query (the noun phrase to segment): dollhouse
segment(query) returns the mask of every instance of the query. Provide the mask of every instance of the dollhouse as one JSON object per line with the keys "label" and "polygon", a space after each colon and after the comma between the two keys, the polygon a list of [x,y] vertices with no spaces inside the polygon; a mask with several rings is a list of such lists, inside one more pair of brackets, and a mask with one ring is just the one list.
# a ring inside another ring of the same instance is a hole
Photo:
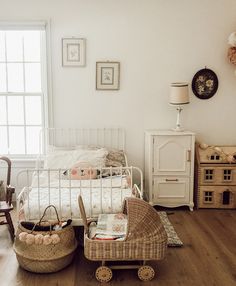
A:
{"label": "dollhouse", "polygon": [[214,208],[231,209],[236,208],[236,146],[209,146],[203,143],[196,143],[195,162],[195,193],[194,197],[195,201],[195,208]]}

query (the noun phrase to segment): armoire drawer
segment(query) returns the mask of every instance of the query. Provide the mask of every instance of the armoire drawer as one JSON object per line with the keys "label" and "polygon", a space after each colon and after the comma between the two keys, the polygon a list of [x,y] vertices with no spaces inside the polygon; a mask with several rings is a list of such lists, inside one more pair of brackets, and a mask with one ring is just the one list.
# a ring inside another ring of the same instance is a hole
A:
{"label": "armoire drawer", "polygon": [[159,176],[158,177],[154,177],[153,182],[153,202],[156,203],[166,202],[166,203],[170,202],[172,203],[183,202],[181,203],[186,202],[186,204],[189,200],[189,178],[187,177]]}

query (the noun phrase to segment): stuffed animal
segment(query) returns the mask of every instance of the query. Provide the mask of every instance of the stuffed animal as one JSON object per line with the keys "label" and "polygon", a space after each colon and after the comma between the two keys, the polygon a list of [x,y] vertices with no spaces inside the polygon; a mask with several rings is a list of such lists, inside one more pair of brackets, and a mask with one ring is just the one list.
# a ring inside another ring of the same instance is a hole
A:
{"label": "stuffed animal", "polygon": [[[70,175],[68,175],[72,180],[79,180],[92,179],[96,179],[98,174],[98,173],[97,169],[96,169],[87,162],[79,162],[75,163],[70,170]],[[68,172],[66,173],[68,174]]]}

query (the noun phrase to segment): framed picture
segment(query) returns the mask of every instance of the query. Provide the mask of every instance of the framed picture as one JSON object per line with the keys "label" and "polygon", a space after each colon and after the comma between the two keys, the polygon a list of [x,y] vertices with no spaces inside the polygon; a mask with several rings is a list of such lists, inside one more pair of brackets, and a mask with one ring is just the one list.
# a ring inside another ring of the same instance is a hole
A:
{"label": "framed picture", "polygon": [[118,62],[112,62],[106,61],[108,62],[96,62],[96,89],[99,90],[119,90],[120,72],[120,63]]}
{"label": "framed picture", "polygon": [[213,71],[209,69],[205,68],[200,70],[194,75],[192,82],[192,89],[194,94],[200,99],[208,99],[212,97],[217,91],[218,87],[218,80],[217,76],[214,71]]}
{"label": "framed picture", "polygon": [[63,38],[62,41],[62,66],[84,66],[85,64],[85,39],[79,38]]}

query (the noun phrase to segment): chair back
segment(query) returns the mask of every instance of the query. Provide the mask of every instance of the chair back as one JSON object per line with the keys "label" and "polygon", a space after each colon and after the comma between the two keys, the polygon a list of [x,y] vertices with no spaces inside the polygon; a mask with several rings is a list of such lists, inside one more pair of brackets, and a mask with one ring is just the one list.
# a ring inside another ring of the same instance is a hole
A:
{"label": "chair back", "polygon": [[2,160],[6,162],[8,166],[7,173],[7,185],[10,185],[11,171],[11,160],[8,158],[4,156],[0,156],[0,160]]}
{"label": "chair back", "polygon": [[[11,205],[12,197],[12,192],[14,192],[13,188],[10,186],[11,174],[11,161],[8,157],[2,156],[0,156],[0,160],[5,161],[7,164],[7,173],[6,184],[5,182],[4,184],[5,180],[1,180],[0,183],[0,187],[1,197],[0,195],[1,200],[3,200],[3,196],[6,202]],[[4,195],[1,194],[4,193]]]}
{"label": "chair back", "polygon": [[0,180],[0,201],[5,201],[6,197],[6,190],[4,182],[4,180]]}
{"label": "chair back", "polygon": [[0,189],[1,193],[4,193],[5,197],[5,202],[2,201],[0,204],[0,215],[1,217],[5,217],[5,220],[2,220],[0,224],[1,225],[7,224],[9,226],[9,230],[12,241],[14,240],[14,234],[15,232],[13,223],[11,218],[10,211],[14,210],[13,209],[12,200],[12,196],[15,191],[15,188],[10,185],[11,171],[11,160],[8,158],[4,156],[0,156],[0,160],[2,160],[6,162],[7,164],[7,178],[5,182],[5,184],[3,180],[0,180]]}

